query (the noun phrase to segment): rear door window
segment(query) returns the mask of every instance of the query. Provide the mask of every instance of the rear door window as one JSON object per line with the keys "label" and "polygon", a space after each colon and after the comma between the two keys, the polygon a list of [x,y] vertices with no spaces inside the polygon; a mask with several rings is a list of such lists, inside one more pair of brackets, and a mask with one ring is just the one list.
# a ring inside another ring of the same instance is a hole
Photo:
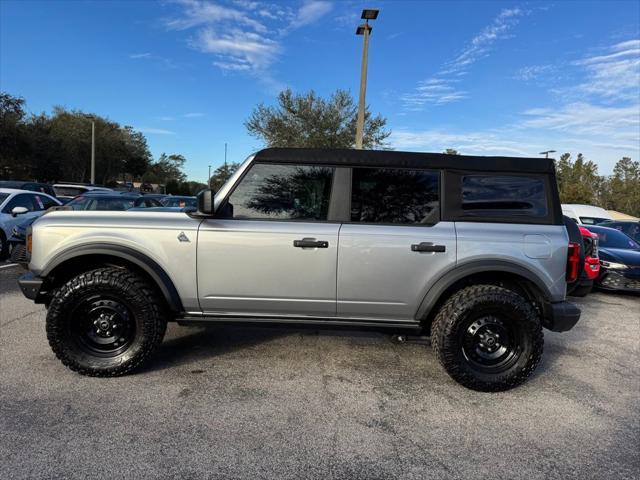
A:
{"label": "rear door window", "polygon": [[352,177],[351,222],[393,224],[435,224],[439,218],[439,181],[440,175],[438,171],[422,170],[377,168],[353,168]]}
{"label": "rear door window", "polygon": [[545,183],[543,178],[537,177],[510,175],[478,175],[474,174],[462,176],[462,206],[463,216],[502,217],[515,217],[519,216],[536,217],[546,217],[549,213]]}

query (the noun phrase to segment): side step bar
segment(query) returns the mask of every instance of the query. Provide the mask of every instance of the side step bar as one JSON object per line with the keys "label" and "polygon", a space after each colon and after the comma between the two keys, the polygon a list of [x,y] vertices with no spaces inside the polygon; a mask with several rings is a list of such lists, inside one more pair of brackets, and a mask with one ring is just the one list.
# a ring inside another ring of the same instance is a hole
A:
{"label": "side step bar", "polygon": [[357,329],[361,328],[409,330],[416,332],[421,331],[422,327],[418,322],[412,321],[359,320],[312,317],[261,317],[257,316],[203,315],[191,315],[187,314],[176,318],[176,322],[180,325],[189,326],[197,325],[201,326],[212,325],[239,325],[262,326],[289,326],[299,328],[307,326],[314,328],[323,327],[332,329],[335,328],[342,328]]}

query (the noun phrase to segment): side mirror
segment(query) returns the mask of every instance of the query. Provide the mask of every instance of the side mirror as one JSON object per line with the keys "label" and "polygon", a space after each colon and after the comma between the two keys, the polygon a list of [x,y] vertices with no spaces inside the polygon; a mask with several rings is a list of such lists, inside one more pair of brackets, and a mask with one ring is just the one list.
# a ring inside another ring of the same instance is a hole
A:
{"label": "side mirror", "polygon": [[215,192],[210,189],[205,189],[198,193],[197,199],[198,205],[198,213],[204,215],[213,215],[214,211],[214,202]]}
{"label": "side mirror", "polygon": [[12,209],[11,214],[14,218],[19,215],[22,214],[28,213],[30,211],[25,207],[21,206],[17,206]]}

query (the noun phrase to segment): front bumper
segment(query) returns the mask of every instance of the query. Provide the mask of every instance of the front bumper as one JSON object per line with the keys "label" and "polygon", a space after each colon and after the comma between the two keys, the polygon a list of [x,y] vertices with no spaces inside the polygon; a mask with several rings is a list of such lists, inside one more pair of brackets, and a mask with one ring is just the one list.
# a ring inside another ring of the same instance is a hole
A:
{"label": "front bumper", "polygon": [[25,297],[31,300],[33,300],[37,303],[41,303],[42,297],[44,280],[31,272],[27,272],[18,278],[18,283]]}
{"label": "front bumper", "polygon": [[[623,270],[619,272],[611,269],[608,269],[602,272],[597,282],[598,287],[609,290],[623,291],[636,292],[640,292],[640,276],[636,272],[632,272],[632,269]],[[638,270],[637,268],[633,270]]]}
{"label": "front bumper", "polygon": [[563,332],[572,329],[578,321],[582,311],[573,303],[565,301],[549,304],[548,314],[547,315],[544,326],[550,330],[556,332]]}

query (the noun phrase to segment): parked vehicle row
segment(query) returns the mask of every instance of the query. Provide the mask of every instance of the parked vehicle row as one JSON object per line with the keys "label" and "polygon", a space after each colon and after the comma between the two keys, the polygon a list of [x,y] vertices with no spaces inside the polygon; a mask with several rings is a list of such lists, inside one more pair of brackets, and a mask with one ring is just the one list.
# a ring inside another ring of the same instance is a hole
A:
{"label": "parked vehicle row", "polygon": [[13,261],[22,262],[24,255],[24,237],[14,233],[24,231],[39,217],[52,207],[74,210],[115,211],[137,210],[146,208],[168,212],[177,212],[195,208],[196,197],[192,197],[152,194],[141,194],[133,192],[119,192],[108,188],[91,185],[71,184],[57,184],[51,185],[44,183],[16,181],[0,181],[0,261],[11,255]]}

